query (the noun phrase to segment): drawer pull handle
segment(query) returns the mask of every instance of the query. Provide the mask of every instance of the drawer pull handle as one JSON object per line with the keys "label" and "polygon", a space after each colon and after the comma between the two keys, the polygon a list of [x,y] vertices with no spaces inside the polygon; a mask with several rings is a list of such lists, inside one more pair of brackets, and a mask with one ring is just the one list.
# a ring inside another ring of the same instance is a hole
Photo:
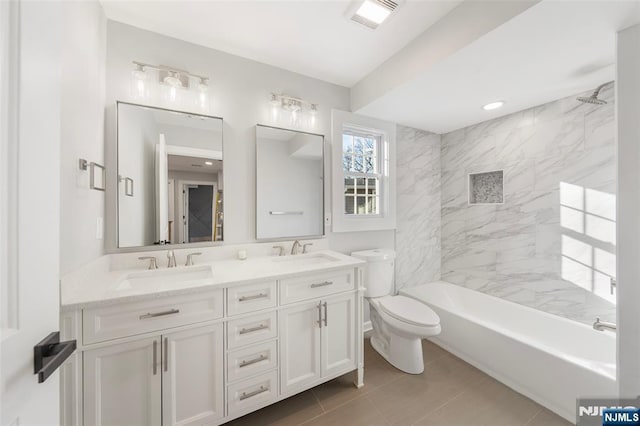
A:
{"label": "drawer pull handle", "polygon": [[247,296],[243,296],[239,298],[238,299],[239,302],[241,302],[253,300],[257,299],[266,298],[268,297],[268,294],[264,293],[259,293],[261,294]]}
{"label": "drawer pull handle", "polygon": [[173,309],[165,311],[154,313],[147,313],[143,315],[140,315],[139,318],[140,320],[152,318],[169,315],[177,314],[181,311],[178,309]]}
{"label": "drawer pull handle", "polygon": [[248,393],[244,392],[243,392],[239,398],[240,401],[247,399],[265,392],[269,391],[269,388],[264,386],[260,386],[260,388]]}
{"label": "drawer pull handle", "polygon": [[264,324],[260,324],[260,325],[254,327],[248,328],[242,328],[239,333],[241,335],[254,332],[256,331],[263,330],[269,328],[269,326]]}
{"label": "drawer pull handle", "polygon": [[262,354],[257,358],[245,361],[244,360],[239,363],[239,367],[241,368],[260,362],[269,358],[266,355]]}
{"label": "drawer pull handle", "polygon": [[331,281],[325,281],[321,283],[317,283],[311,284],[311,286],[309,287],[314,288],[321,287],[331,285],[334,283]]}

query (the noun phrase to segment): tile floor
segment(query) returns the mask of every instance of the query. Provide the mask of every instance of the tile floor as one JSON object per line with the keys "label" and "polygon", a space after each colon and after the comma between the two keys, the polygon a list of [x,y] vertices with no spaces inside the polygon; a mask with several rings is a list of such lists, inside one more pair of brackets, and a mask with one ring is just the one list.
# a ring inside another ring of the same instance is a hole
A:
{"label": "tile floor", "polygon": [[428,341],[424,341],[425,372],[420,375],[409,375],[401,372],[390,365],[372,349],[367,339],[365,343],[365,386],[359,390],[353,386],[351,373],[228,423],[233,426],[282,425],[336,426],[347,425],[386,425],[501,426],[558,426],[571,425],[567,421],[491,378],[477,369]]}

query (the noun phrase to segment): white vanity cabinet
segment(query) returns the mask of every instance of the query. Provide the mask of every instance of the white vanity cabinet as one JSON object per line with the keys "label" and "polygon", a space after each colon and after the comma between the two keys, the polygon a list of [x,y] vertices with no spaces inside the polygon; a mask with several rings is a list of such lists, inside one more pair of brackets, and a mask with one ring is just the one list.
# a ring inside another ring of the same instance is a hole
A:
{"label": "white vanity cabinet", "polygon": [[157,295],[138,302],[90,306],[62,313],[63,338],[78,338],[78,351],[62,369],[63,425],[217,425],[251,412],[343,374],[357,370],[356,385],[361,386],[363,370],[362,291],[359,287],[360,268],[350,267],[296,274],[211,289],[178,296]]}
{"label": "white vanity cabinet", "polygon": [[341,296],[326,298],[284,309],[280,313],[280,352],[282,357],[280,375],[282,395],[294,394],[302,389],[316,385],[320,379],[333,376],[337,373],[356,368],[356,294],[349,293]]}
{"label": "white vanity cabinet", "polygon": [[211,424],[224,416],[223,373],[223,324],[215,324],[128,342],[108,345],[95,349],[85,350],[83,355],[84,401],[84,425],[122,425],[126,424],[145,425],[190,425]]}

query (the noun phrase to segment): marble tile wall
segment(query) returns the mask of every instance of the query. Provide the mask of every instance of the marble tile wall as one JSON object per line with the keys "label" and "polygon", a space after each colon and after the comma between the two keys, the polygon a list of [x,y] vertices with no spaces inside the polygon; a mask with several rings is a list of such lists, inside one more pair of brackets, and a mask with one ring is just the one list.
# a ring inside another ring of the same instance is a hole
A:
{"label": "marble tile wall", "polygon": [[[609,104],[601,106],[578,103],[573,96],[445,134],[441,140],[441,196],[442,254],[441,275],[445,280],[561,316],[589,324],[598,316],[607,321],[615,321],[615,310],[609,290],[609,278],[615,274],[615,202],[616,180],[615,135],[613,87],[609,86],[600,94]],[[468,205],[468,173],[504,169],[504,205]],[[404,277],[409,268],[403,265],[398,275]],[[407,191],[412,187],[406,183],[402,188]],[[409,242],[404,250],[410,250]]]}
{"label": "marble tile wall", "polygon": [[402,126],[397,126],[397,214],[396,245],[397,258],[396,263],[396,288],[408,287],[440,279],[441,253],[441,233],[440,218],[441,214],[440,195],[440,135]]}

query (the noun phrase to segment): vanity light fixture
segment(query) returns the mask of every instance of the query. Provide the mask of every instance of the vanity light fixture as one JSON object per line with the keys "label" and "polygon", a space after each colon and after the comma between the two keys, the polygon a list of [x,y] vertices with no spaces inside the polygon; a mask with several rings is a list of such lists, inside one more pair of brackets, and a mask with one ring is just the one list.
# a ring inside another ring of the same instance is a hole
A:
{"label": "vanity light fixture", "polygon": [[270,96],[270,103],[275,107],[279,107],[284,110],[293,113],[304,112],[308,112],[313,115],[318,112],[318,104],[307,101],[302,99],[289,96],[288,95],[271,93]]}
{"label": "vanity light fixture", "polygon": [[390,16],[393,11],[398,7],[398,3],[392,0],[365,0],[350,19],[371,29],[375,29]]}
{"label": "vanity light fixture", "polygon": [[202,92],[207,92],[209,84],[209,77],[191,73],[191,72],[161,65],[156,65],[133,61],[134,67],[132,73],[135,79],[139,81],[146,79],[149,70],[153,70],[157,71],[158,80],[161,84],[165,84],[175,88],[183,88],[185,89],[196,88]]}
{"label": "vanity light fixture", "polygon": [[494,101],[483,106],[483,109],[487,111],[494,110],[502,107],[505,103],[504,101]]}

